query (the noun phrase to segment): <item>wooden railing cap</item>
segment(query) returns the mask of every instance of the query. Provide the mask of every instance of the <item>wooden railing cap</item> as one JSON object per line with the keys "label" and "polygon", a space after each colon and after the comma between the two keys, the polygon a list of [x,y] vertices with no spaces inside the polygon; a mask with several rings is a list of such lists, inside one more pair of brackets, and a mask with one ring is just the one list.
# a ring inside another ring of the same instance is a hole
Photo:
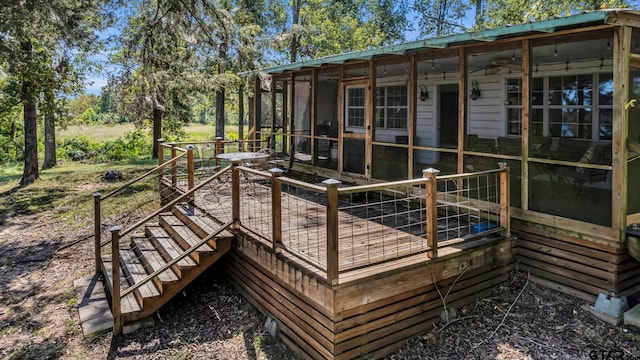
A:
{"label": "wooden railing cap", "polygon": [[424,169],[422,172],[425,177],[433,175],[437,175],[436,176],[440,173],[440,170],[433,168],[427,168],[429,169]]}
{"label": "wooden railing cap", "polygon": [[328,187],[338,186],[343,183],[342,182],[338,180],[332,178],[325,180],[321,183]]}

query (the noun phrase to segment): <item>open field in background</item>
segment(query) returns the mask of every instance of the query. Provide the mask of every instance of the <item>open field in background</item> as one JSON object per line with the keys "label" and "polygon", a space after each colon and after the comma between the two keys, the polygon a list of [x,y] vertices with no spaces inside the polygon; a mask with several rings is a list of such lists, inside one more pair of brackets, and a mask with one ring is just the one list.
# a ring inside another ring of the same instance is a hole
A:
{"label": "open field in background", "polygon": [[[126,132],[135,130],[135,126],[131,124],[101,125],[76,125],[70,126],[66,129],[57,132],[58,141],[62,141],[68,138],[79,136],[84,136],[93,141],[101,142],[106,141],[112,141],[123,136]],[[187,139],[195,141],[200,141],[213,140],[215,132],[214,126],[210,124],[190,124],[184,128],[187,135]],[[237,125],[225,125],[225,133],[229,136],[237,137],[238,129]]]}

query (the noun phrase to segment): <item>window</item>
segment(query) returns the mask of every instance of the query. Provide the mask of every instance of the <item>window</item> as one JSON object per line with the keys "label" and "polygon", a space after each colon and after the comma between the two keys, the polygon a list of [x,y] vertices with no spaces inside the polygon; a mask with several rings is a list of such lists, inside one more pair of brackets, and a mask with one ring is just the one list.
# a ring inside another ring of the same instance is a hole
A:
{"label": "window", "polygon": [[376,88],[376,128],[399,129],[407,129],[408,107],[408,93],[406,85],[397,85],[395,86],[384,86]]}
{"label": "window", "polygon": [[347,115],[346,124],[347,127],[364,127],[365,123],[365,87],[348,87],[347,90],[347,96],[346,111]]}
{"label": "window", "polygon": [[521,116],[522,105],[521,101],[522,97],[521,84],[521,79],[507,79],[506,88],[507,93],[506,94],[507,102],[506,100],[507,114],[507,135],[521,135],[521,125],[522,121]]}
{"label": "window", "polygon": [[[613,83],[612,74],[584,74],[580,75],[565,75],[536,78],[531,79],[531,97],[530,130],[532,135],[591,140],[610,140],[612,129],[611,121],[612,113]],[[506,86],[506,99],[507,135],[521,135],[521,79],[507,79]],[[594,92],[594,83],[599,87]]]}

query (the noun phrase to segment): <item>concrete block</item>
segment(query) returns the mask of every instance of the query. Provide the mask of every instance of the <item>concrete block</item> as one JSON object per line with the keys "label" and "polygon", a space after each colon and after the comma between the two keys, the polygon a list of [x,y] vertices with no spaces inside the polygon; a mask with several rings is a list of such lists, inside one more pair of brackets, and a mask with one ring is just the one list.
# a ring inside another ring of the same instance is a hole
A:
{"label": "concrete block", "polygon": [[594,307],[595,310],[615,318],[621,319],[623,316],[625,311],[629,309],[626,297],[611,297],[603,293],[600,293],[597,298]]}
{"label": "concrete block", "polygon": [[278,323],[276,319],[272,317],[268,317],[264,325],[266,329],[271,336],[275,338],[277,337],[279,331],[279,327]]}
{"label": "concrete block", "polygon": [[113,328],[113,319],[110,313],[108,317],[100,317],[92,319],[85,321],[81,324],[84,336],[88,337],[108,331]]}
{"label": "concrete block", "polygon": [[624,314],[624,324],[627,325],[631,325],[640,328],[640,304],[639,304],[635,306],[630,310],[626,311]]}
{"label": "concrete block", "polygon": [[155,324],[153,317],[149,316],[149,317],[130,323],[124,324],[123,326],[122,333],[126,335],[134,332],[140,329],[153,327]]}

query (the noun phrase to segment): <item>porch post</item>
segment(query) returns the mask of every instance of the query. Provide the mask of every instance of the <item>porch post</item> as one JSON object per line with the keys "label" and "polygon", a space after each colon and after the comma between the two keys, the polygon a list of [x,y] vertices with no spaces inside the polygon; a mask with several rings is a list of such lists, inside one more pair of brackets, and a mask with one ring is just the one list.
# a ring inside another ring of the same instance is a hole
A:
{"label": "porch post", "polygon": [[101,193],[98,192],[93,194],[94,200],[94,255],[95,259],[96,273],[100,273],[101,269]]}
{"label": "porch post", "polygon": [[280,177],[284,171],[278,168],[273,168],[269,170],[272,175],[271,179],[272,189],[272,245],[275,253],[280,253],[282,245],[282,223],[281,200],[281,190],[282,184]]}
{"label": "porch post", "polygon": [[238,167],[242,161],[238,159],[232,159],[232,211],[233,227],[237,229],[240,225],[240,171]]}
{"label": "porch post", "polygon": [[177,156],[177,148],[176,150],[177,145],[175,142],[171,142],[173,143],[170,143],[171,149],[171,159],[173,160],[171,166],[171,183],[173,188],[175,189],[177,185],[177,162],[175,159]]}
{"label": "porch post", "polygon": [[339,265],[338,242],[338,188],[341,183],[341,181],[333,179],[322,181],[326,188],[327,208],[327,270],[327,281],[332,285],[337,285],[339,282]]}
{"label": "porch post", "polygon": [[505,237],[510,237],[510,188],[510,168],[506,162],[499,162],[500,169],[501,169],[499,177],[500,177],[500,189],[499,187],[500,195],[500,226],[505,229]]}
{"label": "porch post", "polygon": [[113,335],[119,335],[122,329],[120,289],[120,266],[119,247],[119,243],[121,227],[119,226],[115,226],[110,229],[111,234],[112,256],[112,292],[112,310],[114,322],[113,329]]}
{"label": "porch post", "polygon": [[423,170],[423,176],[426,181],[426,228],[427,244],[429,247],[427,254],[429,258],[438,258],[438,248],[437,239],[438,235],[437,230],[437,176],[440,171],[436,169],[431,168]]}

